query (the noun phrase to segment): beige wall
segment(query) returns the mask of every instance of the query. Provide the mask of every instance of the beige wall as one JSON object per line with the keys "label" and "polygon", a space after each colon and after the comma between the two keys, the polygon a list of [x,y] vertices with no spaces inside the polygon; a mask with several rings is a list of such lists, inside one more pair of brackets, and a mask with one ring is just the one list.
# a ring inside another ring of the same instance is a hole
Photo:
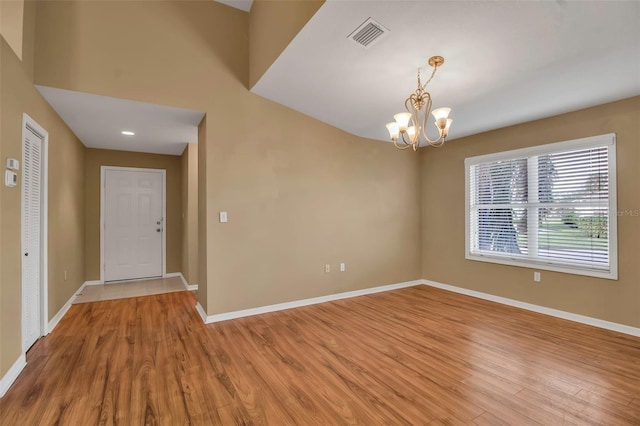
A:
{"label": "beige wall", "polygon": [[22,46],[23,42],[24,6],[24,0],[4,0],[0,2],[0,33],[10,47],[12,48],[18,59],[22,60],[23,48]]}
{"label": "beige wall", "polygon": [[640,327],[640,215],[625,215],[618,217],[618,250],[619,280],[615,281],[547,271],[542,271],[542,279],[540,283],[533,282],[533,269],[465,260],[464,227],[464,158],[473,156],[608,133],[617,133],[617,153],[618,211],[640,212],[640,96],[630,99],[447,142],[444,148],[423,150],[422,154],[423,250],[422,275],[427,279],[526,302],[632,326]]}
{"label": "beige wall", "polygon": [[248,81],[247,49],[248,29],[248,13],[213,1],[83,1],[44,1],[37,5],[35,84],[193,109],[195,105],[202,106],[201,111],[213,107],[223,109],[226,101],[239,90],[236,83]]}
{"label": "beige wall", "polygon": [[9,46],[12,48],[18,59],[22,61],[22,68],[30,80],[33,78],[34,44],[35,35],[36,1],[12,0],[0,0],[0,32]]}
{"label": "beige wall", "polygon": [[198,285],[198,154],[198,148],[197,144],[191,143],[186,146],[181,158],[182,176],[182,256],[181,271],[186,281],[191,285]]}
{"label": "beige wall", "polygon": [[[208,313],[212,314],[420,278],[419,157],[402,154],[386,143],[360,139],[247,92],[249,14],[212,2],[47,2],[39,4],[35,78],[39,84],[206,111],[206,136],[198,141],[201,209],[199,235],[206,237],[201,255],[198,298]],[[218,224],[218,211],[229,211],[229,224]],[[336,272],[338,261],[347,263],[347,273]],[[324,263],[333,265],[333,272],[324,274]]]}
{"label": "beige wall", "polygon": [[86,280],[100,280],[100,194],[101,166],[111,166],[162,169],[166,170],[166,216],[165,224],[166,242],[166,273],[181,272],[182,254],[182,181],[181,160],[179,156],[96,149],[86,149],[85,156],[84,182],[85,200],[84,208],[86,221],[85,232],[85,246],[86,250],[85,261]]}
{"label": "beige wall", "polygon": [[[211,143],[206,148],[207,167],[213,167],[207,186],[208,217],[209,221],[207,263],[209,313],[218,313],[417,279],[420,274],[419,156],[406,155],[387,143],[360,139],[263,99],[247,95],[238,97],[240,102],[231,109],[240,110],[255,118],[255,125],[242,126],[243,118],[227,114],[222,118],[229,126],[220,140],[240,140],[239,144]],[[228,211],[229,224],[217,224],[217,211]],[[346,262],[347,273],[336,272],[339,262]],[[325,275],[323,266],[330,263],[334,271]]]}
{"label": "beige wall", "polygon": [[254,0],[249,15],[249,87],[253,87],[304,26],[324,3],[324,0],[289,1],[259,0]]}
{"label": "beige wall", "polygon": [[[84,281],[84,247],[83,232],[84,226],[83,155],[84,147],[35,89],[30,78],[31,70],[26,69],[31,60],[23,55],[24,62],[21,62],[2,37],[1,51],[0,114],[2,121],[0,128],[1,162],[5,164],[7,158],[16,158],[22,163],[21,132],[22,116],[25,112],[49,132],[48,216],[48,319],[52,318],[70,298]],[[21,183],[19,178],[19,185],[13,189],[0,185],[1,236],[2,266],[0,273],[0,291],[2,295],[0,310],[0,378],[21,355],[21,213]],[[33,22],[33,17],[25,16],[25,27],[29,19]],[[63,278],[66,269],[68,279]]]}

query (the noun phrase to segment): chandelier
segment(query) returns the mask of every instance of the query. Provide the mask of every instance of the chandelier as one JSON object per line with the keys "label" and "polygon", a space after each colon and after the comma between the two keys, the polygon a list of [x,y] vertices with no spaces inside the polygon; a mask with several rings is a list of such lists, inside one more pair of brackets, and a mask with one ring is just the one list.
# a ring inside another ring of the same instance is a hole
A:
{"label": "chandelier", "polygon": [[[391,140],[397,149],[407,149],[411,146],[415,152],[420,145],[438,147],[443,145],[448,134],[450,126],[453,120],[448,118],[451,108],[443,107],[431,111],[432,101],[430,93],[424,90],[431,81],[437,70],[444,62],[444,58],[440,56],[433,56],[427,61],[433,70],[428,80],[422,85],[421,80],[420,67],[418,70],[417,77],[418,89],[405,100],[405,108],[407,112],[402,112],[394,115],[395,121],[386,124]],[[434,141],[427,136],[427,119],[430,112],[435,119],[435,124],[440,135]],[[423,140],[427,143],[422,144]]]}

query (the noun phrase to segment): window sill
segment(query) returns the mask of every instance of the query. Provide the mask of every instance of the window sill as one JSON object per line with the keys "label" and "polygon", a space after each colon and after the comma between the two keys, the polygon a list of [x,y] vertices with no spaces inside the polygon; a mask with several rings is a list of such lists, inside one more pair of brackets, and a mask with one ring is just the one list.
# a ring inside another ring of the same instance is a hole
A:
{"label": "window sill", "polygon": [[520,267],[564,273],[594,277],[612,280],[618,280],[617,268],[615,268],[613,264],[611,270],[596,270],[570,266],[553,264],[543,261],[538,261],[527,259],[519,259],[505,258],[496,256],[486,255],[471,254],[467,252],[464,259],[475,261],[485,262]]}

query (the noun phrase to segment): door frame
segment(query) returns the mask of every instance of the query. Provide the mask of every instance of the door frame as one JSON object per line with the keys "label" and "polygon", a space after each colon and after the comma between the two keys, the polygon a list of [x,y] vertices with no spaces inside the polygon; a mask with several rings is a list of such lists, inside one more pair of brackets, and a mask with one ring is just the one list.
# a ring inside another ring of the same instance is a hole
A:
{"label": "door frame", "polygon": [[[105,271],[105,222],[106,174],[107,170],[120,171],[145,172],[151,171],[156,172],[160,172],[162,176],[162,184],[161,195],[163,229],[161,241],[162,249],[161,247],[162,257],[161,261],[162,265],[161,276],[166,277],[166,231],[167,227],[166,208],[166,169],[143,168],[112,166],[107,166],[101,165],[100,196],[100,283],[105,283],[104,277]],[[124,282],[129,280],[120,280]]]}
{"label": "door frame", "polygon": [[24,214],[23,210],[24,186],[24,159],[25,155],[24,150],[27,126],[42,138],[42,153],[40,165],[41,180],[40,195],[41,200],[40,217],[40,280],[39,284],[40,288],[40,299],[39,303],[40,317],[40,338],[48,333],[48,213],[48,132],[26,113],[23,113],[21,147],[23,164],[21,176],[21,199],[20,203],[21,221],[21,244],[20,248],[21,268],[21,329],[22,351],[24,352],[29,348],[25,348],[25,334],[24,307],[26,299],[24,296],[25,290],[25,285],[22,274],[22,265],[23,255],[25,248],[24,233]]}

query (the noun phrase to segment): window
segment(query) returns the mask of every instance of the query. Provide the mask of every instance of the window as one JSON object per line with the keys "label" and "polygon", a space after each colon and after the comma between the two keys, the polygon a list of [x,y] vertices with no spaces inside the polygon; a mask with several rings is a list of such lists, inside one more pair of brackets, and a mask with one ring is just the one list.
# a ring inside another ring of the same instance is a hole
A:
{"label": "window", "polygon": [[466,259],[513,265],[613,279],[617,279],[617,246],[615,148],[615,134],[607,134],[593,137],[469,158],[465,160],[466,180]]}

